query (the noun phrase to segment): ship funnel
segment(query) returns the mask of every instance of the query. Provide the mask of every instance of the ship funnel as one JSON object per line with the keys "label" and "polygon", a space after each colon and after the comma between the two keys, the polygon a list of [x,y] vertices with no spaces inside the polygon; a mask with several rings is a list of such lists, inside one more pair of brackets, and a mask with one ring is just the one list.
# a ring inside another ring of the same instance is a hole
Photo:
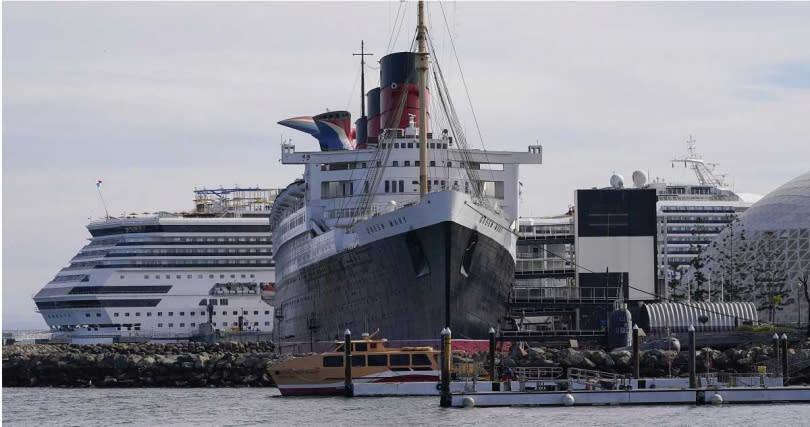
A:
{"label": "ship funnel", "polygon": [[378,142],[378,138],[381,131],[381,102],[380,98],[381,89],[378,87],[371,90],[367,93],[367,106],[368,110],[367,129],[367,143],[375,144]]}
{"label": "ship funnel", "polygon": [[322,151],[345,150],[350,150],[354,148],[353,141],[355,137],[355,133],[351,126],[351,114],[347,111],[334,111],[320,114],[314,117],[306,116],[297,117],[280,121],[278,124],[288,127],[310,134],[318,140]]}
{"label": "ship funnel", "polygon": [[[419,116],[419,104],[418,75],[416,69],[417,54],[412,52],[399,52],[384,56],[381,60],[381,86],[380,90],[381,116],[380,129],[394,128],[399,129],[406,129],[409,124],[409,114]],[[396,116],[402,99],[407,93],[407,98],[401,115],[398,120]],[[428,118],[425,126],[429,126],[429,111],[426,111]],[[425,105],[429,107],[429,99],[425,99]],[[421,128],[422,124],[417,121],[416,126]],[[426,97],[429,97],[429,93],[426,89]],[[427,132],[430,129],[426,127]]]}

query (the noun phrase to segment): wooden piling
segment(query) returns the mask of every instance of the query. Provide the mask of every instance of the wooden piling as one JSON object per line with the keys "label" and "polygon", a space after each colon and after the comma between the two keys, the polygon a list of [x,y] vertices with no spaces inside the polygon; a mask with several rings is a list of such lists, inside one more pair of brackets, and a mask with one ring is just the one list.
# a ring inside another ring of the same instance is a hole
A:
{"label": "wooden piling", "polygon": [[344,389],[346,397],[354,397],[354,389],[352,379],[352,352],[351,333],[349,329],[345,329],[344,357]]}

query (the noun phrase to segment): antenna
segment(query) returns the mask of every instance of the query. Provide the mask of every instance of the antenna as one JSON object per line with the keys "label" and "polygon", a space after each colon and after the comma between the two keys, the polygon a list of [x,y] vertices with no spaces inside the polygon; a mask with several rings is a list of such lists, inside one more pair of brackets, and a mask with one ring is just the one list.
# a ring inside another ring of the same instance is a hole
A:
{"label": "antenna", "polygon": [[364,82],[365,84],[364,71],[365,65],[364,56],[373,56],[373,53],[364,53],[364,40],[361,40],[361,52],[351,54],[354,56],[361,56],[361,112],[360,117],[366,117],[365,102],[365,89]]}
{"label": "antenna", "polygon": [[110,219],[110,215],[109,215],[105,200],[104,201],[103,195],[101,189],[102,184],[102,180],[98,179],[96,183],[97,188],[99,196],[105,211],[105,219],[108,220]]}
{"label": "antenna", "polygon": [[690,167],[695,174],[700,185],[721,188],[725,188],[724,175],[714,174],[714,170],[717,165],[716,163],[707,163],[702,160],[702,156],[696,151],[696,142],[693,136],[690,134],[687,140],[687,156],[682,158],[677,158],[672,160],[673,167],[676,162],[683,162],[685,167]]}

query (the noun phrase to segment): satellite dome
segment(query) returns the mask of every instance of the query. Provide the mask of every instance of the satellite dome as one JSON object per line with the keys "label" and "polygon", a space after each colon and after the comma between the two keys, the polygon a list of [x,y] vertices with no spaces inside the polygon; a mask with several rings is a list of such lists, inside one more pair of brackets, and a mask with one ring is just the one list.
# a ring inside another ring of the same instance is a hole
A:
{"label": "satellite dome", "polygon": [[642,171],[641,170],[637,170],[633,172],[632,176],[632,180],[636,188],[642,188],[647,182],[647,178],[646,174]]}
{"label": "satellite dome", "polygon": [[618,189],[623,188],[624,186],[624,178],[619,174],[614,173],[610,178],[610,183],[611,187]]}

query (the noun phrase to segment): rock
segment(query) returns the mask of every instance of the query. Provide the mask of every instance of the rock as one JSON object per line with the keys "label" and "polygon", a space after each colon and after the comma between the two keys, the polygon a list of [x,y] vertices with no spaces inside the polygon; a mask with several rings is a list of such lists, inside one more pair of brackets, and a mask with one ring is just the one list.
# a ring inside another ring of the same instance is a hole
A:
{"label": "rock", "polygon": [[559,357],[559,364],[566,368],[572,367],[586,369],[595,369],[597,365],[586,357],[582,351],[569,348],[561,351]]}

